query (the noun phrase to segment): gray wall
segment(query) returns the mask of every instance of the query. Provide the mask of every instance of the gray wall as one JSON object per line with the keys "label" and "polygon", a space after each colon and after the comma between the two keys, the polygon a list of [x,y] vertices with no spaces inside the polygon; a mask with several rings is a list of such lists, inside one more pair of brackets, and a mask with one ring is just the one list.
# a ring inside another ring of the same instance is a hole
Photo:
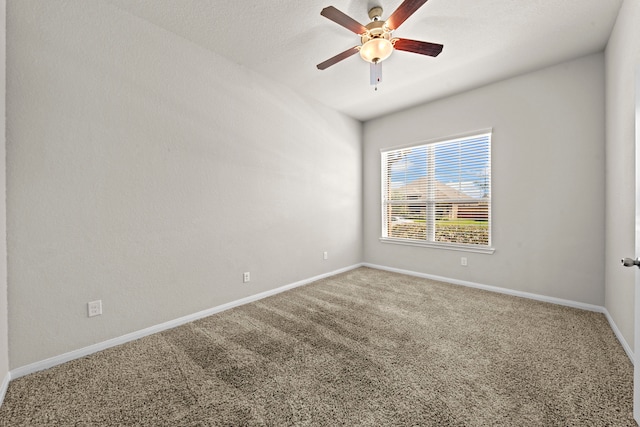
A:
{"label": "gray wall", "polygon": [[[602,263],[604,255],[604,100],[604,58],[602,53],[581,58],[490,85],[365,123],[364,132],[364,258],[366,262],[456,279],[597,305],[604,305],[604,269]],[[493,127],[492,150],[492,187],[493,245],[496,250],[492,255],[379,243],[381,222],[380,193],[380,149],[409,143],[479,130]],[[460,256],[468,257],[468,267],[460,266]]]}
{"label": "gray wall", "polygon": [[[8,316],[11,369],[246,296],[362,261],[593,304],[605,304],[628,342],[633,345],[633,271],[618,268],[619,258],[633,252],[633,69],[640,56],[640,12],[638,2],[626,0],[606,54],[607,157],[605,197],[605,60],[602,54],[591,55],[368,122],[363,126],[165,31],[99,1],[23,0],[7,4],[7,193],[9,313],[0,262],[0,349],[6,349]],[[484,128],[493,127],[493,215],[495,255],[488,255],[380,244],[379,149]],[[86,301],[103,299],[105,315],[87,319]],[[8,370],[7,353],[0,350],[0,380]],[[253,273],[250,284],[240,283],[243,270]],[[468,257],[469,267],[460,267],[461,255]],[[326,249],[330,260],[321,260]]]}
{"label": "gray wall", "polygon": [[635,252],[634,241],[635,215],[635,71],[640,64],[640,2],[633,0],[625,0],[620,10],[617,21],[606,49],[606,138],[607,142],[606,155],[606,252],[605,261],[606,307],[632,349],[634,345],[634,269],[626,269],[620,266],[620,258],[638,256]]}
{"label": "gray wall", "polygon": [[[7,8],[7,162],[10,364],[12,369],[247,296],[358,263],[362,260],[361,211],[361,124],[298,95],[245,69],[101,1],[11,1]],[[88,319],[85,303],[98,299],[103,301],[104,315]],[[251,271],[252,282],[242,285],[243,271]],[[329,260],[323,261],[322,252],[329,251]]]}
{"label": "gray wall", "polygon": [[6,84],[6,70],[5,66],[6,60],[6,0],[0,0],[0,89],[0,129],[0,386],[9,373],[8,327],[7,277],[6,224],[6,167],[5,154],[6,149],[5,116],[6,106],[5,102]]}

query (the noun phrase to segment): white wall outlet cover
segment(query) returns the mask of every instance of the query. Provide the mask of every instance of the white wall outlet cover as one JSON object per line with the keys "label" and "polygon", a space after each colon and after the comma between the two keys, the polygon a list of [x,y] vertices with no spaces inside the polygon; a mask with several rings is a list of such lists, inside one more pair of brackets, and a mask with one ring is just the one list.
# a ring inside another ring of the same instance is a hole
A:
{"label": "white wall outlet cover", "polygon": [[101,300],[97,300],[97,301],[88,302],[87,306],[88,310],[88,317],[92,317],[100,315],[102,315],[102,305]]}

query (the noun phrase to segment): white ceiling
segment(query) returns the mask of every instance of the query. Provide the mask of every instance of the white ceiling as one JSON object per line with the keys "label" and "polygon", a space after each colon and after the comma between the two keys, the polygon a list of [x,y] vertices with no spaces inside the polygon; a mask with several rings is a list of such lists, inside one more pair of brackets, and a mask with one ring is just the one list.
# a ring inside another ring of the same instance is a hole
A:
{"label": "white ceiling", "polygon": [[377,4],[384,8],[384,20],[401,4],[402,0],[328,0],[309,2],[294,0],[233,0],[106,0],[120,8],[281,83],[332,108],[363,121],[411,106],[583,55],[604,50],[622,0],[430,0],[396,30],[394,36],[444,44],[444,51],[436,58],[398,51],[382,63],[383,79],[376,92],[369,84],[369,66],[357,54],[323,71],[316,69],[317,64],[359,43],[358,36],[320,15],[322,8],[332,5],[363,24],[369,23],[368,10]]}

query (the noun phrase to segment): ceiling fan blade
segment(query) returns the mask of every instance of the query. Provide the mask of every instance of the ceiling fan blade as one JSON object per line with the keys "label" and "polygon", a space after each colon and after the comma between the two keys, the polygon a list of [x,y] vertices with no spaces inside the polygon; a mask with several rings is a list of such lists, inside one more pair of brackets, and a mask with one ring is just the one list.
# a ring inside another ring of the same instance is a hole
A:
{"label": "ceiling fan blade", "polygon": [[396,29],[409,17],[423,5],[428,1],[426,0],[405,0],[391,15],[386,22],[386,26],[392,31]]}
{"label": "ceiling fan blade", "polygon": [[323,70],[353,55],[358,52],[358,46],[353,46],[355,47],[350,48],[339,54],[317,65],[318,70]]}
{"label": "ceiling fan blade", "polygon": [[395,49],[429,56],[435,57],[439,55],[443,49],[443,45],[441,44],[432,43],[414,40],[398,38],[399,39],[395,39],[394,46]]}
{"label": "ceiling fan blade", "polygon": [[348,29],[353,32],[359,35],[364,33],[368,31],[366,27],[361,24],[339,10],[332,6],[325,7],[321,12],[321,15]]}

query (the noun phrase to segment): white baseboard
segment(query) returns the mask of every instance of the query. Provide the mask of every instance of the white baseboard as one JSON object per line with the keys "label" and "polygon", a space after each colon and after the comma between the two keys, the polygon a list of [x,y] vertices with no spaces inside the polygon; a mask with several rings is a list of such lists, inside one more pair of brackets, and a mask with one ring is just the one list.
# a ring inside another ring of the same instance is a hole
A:
{"label": "white baseboard", "polygon": [[608,311],[605,307],[602,307],[603,311],[602,312],[606,317],[614,333],[631,361],[631,363],[635,365],[635,358],[633,349],[629,345],[625,339]]}
{"label": "white baseboard", "polygon": [[2,405],[5,396],[9,385],[9,383],[12,377],[10,372],[7,372],[1,384],[0,385],[0,406]]}
{"label": "white baseboard", "polygon": [[627,355],[633,364],[635,364],[634,352],[626,341],[606,308],[602,306],[595,305],[547,296],[504,288],[444,277],[407,270],[400,269],[368,263],[361,264],[366,267],[393,272],[459,285],[500,293],[560,305],[596,312],[603,313],[607,319],[612,329]]}
{"label": "white baseboard", "polygon": [[360,263],[337,270],[316,276],[237,300],[153,326],[115,338],[72,351],[21,367],[15,369],[10,372],[10,378],[14,379],[59,365],[97,352],[160,332],[218,313],[226,310],[252,302],[322,279],[360,267]]}
{"label": "white baseboard", "polygon": [[578,302],[492,286],[400,269],[367,263],[360,263],[306,279],[205,310],[105,341],[11,370],[6,376],[0,389],[0,405],[1,405],[10,380],[43,370],[119,345],[156,333],[164,331],[229,309],[265,298],[303,285],[357,268],[362,266],[460,285],[526,298],[592,311],[603,313],[609,322],[615,334],[632,363],[634,363],[634,356],[633,352],[605,307]]}

